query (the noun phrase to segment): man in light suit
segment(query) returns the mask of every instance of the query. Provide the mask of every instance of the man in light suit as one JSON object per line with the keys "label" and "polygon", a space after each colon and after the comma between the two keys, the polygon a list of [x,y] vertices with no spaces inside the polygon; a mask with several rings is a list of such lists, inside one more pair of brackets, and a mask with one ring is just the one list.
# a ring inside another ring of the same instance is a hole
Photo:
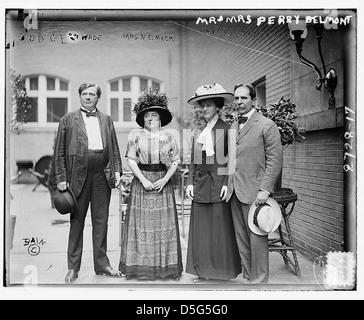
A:
{"label": "man in light suit", "polygon": [[99,111],[96,106],[101,95],[100,87],[93,83],[84,83],[79,88],[80,108],[63,116],[59,124],[54,153],[55,165],[55,177],[58,190],[63,191],[70,188],[77,200],[78,206],[78,215],[71,215],[71,222],[68,246],[68,272],[65,279],[66,284],[76,280],[80,269],[83,247],[83,233],[86,214],[91,203],[91,215],[93,228],[92,235],[93,239],[94,269],[97,275],[120,276],[119,272],[112,269],[107,255],[107,234],[111,189],[119,185],[122,172],[122,167],[117,138],[111,117]]}
{"label": "man in light suit", "polygon": [[269,196],[273,192],[274,185],[282,169],[282,149],[280,133],[276,125],[273,121],[266,118],[255,110],[256,94],[254,86],[241,84],[234,87],[234,99],[239,115],[238,119],[232,124],[229,137],[229,150],[235,152],[229,152],[229,176],[227,201],[230,201],[236,236],[245,276],[252,283],[268,283],[269,273],[269,263],[268,236],[259,236],[250,231],[248,224],[248,215],[251,205],[255,204],[257,206],[266,202]]}

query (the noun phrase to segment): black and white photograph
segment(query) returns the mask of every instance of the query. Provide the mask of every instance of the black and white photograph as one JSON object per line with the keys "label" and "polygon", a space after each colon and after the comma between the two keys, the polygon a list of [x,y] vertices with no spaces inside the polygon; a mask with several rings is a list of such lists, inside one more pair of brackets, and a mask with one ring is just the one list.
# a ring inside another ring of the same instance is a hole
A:
{"label": "black and white photograph", "polygon": [[4,189],[3,288],[57,288],[72,292],[73,288],[95,290],[110,288],[124,292],[137,291],[210,292],[222,291],[234,295],[277,292],[352,293],[358,291],[357,276],[357,222],[358,94],[358,9],[353,6],[334,8],[246,8],[241,4],[225,9],[222,2],[219,8],[142,8],[62,8],[22,8],[8,4],[3,10],[4,22]]}

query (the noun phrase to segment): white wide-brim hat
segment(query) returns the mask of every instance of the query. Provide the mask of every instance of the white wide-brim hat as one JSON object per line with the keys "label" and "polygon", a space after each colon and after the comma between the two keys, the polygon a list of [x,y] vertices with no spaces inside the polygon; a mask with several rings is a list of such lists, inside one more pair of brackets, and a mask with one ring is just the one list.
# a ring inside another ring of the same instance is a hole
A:
{"label": "white wide-brim hat", "polygon": [[221,85],[217,83],[213,83],[208,85],[200,86],[196,91],[194,96],[188,100],[188,103],[192,105],[198,105],[200,100],[202,100],[214,98],[223,98],[224,100],[224,104],[228,104],[232,102],[233,102],[234,98],[233,94],[226,91]]}
{"label": "white wide-brim hat", "polygon": [[262,205],[256,206],[255,201],[251,206],[248,217],[248,223],[250,230],[254,233],[258,235],[266,235],[273,232],[277,229],[281,222],[281,209],[277,201],[269,197],[266,203]]}

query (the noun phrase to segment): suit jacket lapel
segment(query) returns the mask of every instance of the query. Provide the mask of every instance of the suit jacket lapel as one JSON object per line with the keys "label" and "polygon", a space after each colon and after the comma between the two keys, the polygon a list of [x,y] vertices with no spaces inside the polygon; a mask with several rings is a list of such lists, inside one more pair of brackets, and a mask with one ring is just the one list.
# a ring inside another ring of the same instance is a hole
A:
{"label": "suit jacket lapel", "polygon": [[219,118],[218,120],[212,129],[213,133],[214,133],[213,136],[215,141],[214,142],[214,146],[218,145],[217,144],[221,139],[224,135],[223,132],[219,132],[218,129],[222,129],[223,131],[222,120]]}
{"label": "suit jacket lapel", "polygon": [[236,141],[237,141],[239,132],[239,126],[238,121],[234,121],[231,125],[230,129],[231,129],[230,131],[233,136],[231,137]]}
{"label": "suit jacket lapel", "polygon": [[[242,129],[239,133],[238,136],[237,141],[240,141],[249,131],[258,121],[259,119],[259,115],[257,111],[253,113],[253,114],[250,118],[246,123]],[[238,128],[239,130],[239,126],[238,124]]]}
{"label": "suit jacket lapel", "polygon": [[197,132],[198,130],[200,134],[206,127],[207,125],[207,123],[204,123],[204,124],[197,128]]}
{"label": "suit jacket lapel", "polygon": [[101,135],[104,148],[108,147],[107,146],[107,129],[106,118],[103,113],[101,113],[98,109],[98,116],[100,128]]}
{"label": "suit jacket lapel", "polygon": [[87,134],[84,122],[82,117],[81,110],[77,110],[79,111],[75,114],[75,122],[77,126],[79,126],[82,131],[85,135],[87,138]]}

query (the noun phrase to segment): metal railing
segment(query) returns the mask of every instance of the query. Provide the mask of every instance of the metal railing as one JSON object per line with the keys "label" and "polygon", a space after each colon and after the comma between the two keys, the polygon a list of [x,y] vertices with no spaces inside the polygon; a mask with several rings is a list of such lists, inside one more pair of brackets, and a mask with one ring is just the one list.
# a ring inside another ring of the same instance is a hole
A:
{"label": "metal railing", "polygon": [[119,188],[119,245],[120,247],[122,242],[123,236],[125,219],[126,215],[128,196],[129,198],[130,188],[131,182],[134,177],[133,173],[130,171],[131,172],[126,172],[122,175],[121,180],[121,182]]}
{"label": "metal railing", "polygon": [[182,236],[184,239],[186,235],[185,230],[185,196],[186,180],[188,176],[188,169],[184,169],[181,174],[181,195],[180,193],[181,199],[181,216],[182,232]]}

